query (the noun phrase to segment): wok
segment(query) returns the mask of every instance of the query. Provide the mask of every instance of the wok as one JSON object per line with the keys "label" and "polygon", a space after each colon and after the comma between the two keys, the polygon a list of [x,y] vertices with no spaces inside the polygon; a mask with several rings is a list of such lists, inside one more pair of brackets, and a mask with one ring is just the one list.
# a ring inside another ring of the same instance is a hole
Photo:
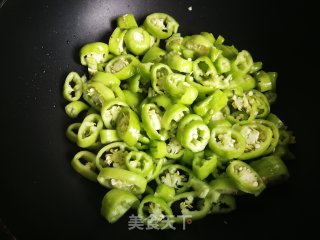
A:
{"label": "wok", "polygon": [[[111,237],[142,239],[183,239],[206,238],[218,239],[245,238],[266,239],[282,237],[294,237],[301,233],[305,236],[312,232],[313,218],[317,216],[317,203],[315,195],[317,192],[319,131],[314,115],[316,102],[312,90],[312,81],[318,80],[308,75],[312,68],[306,55],[307,39],[304,16],[306,8],[304,1],[292,1],[281,6],[280,1],[253,1],[155,0],[117,1],[89,0],[39,1],[7,0],[0,9],[1,146],[0,189],[0,239],[107,239]],[[128,214],[113,225],[108,224],[99,214],[101,200],[105,193],[105,189],[84,179],[71,168],[70,161],[77,149],[65,138],[64,131],[70,122],[64,112],[65,101],[61,95],[62,85],[66,74],[71,71],[85,72],[80,65],[78,54],[79,48],[86,43],[94,41],[106,41],[115,25],[115,18],[126,13],[133,13],[139,21],[151,12],[165,12],[173,16],[180,24],[180,31],[185,35],[205,31],[224,36],[228,44],[233,44],[240,49],[248,49],[255,59],[263,61],[265,70],[279,72],[277,103],[271,107],[295,134],[297,142],[292,149],[297,158],[287,164],[292,178],[286,183],[265,191],[261,196],[241,198],[238,203],[238,209],[231,214],[220,216],[210,216],[186,226],[184,232],[178,225],[176,230],[161,231],[141,230],[128,231]],[[187,10],[192,5],[192,11]]]}

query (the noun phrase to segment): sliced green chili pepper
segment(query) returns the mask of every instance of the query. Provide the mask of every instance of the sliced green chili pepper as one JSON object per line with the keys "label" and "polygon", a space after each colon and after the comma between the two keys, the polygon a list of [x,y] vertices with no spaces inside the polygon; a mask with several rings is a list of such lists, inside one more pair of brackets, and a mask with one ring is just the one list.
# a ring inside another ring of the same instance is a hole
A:
{"label": "sliced green chili pepper", "polygon": [[95,162],[96,155],[88,151],[80,151],[74,156],[71,162],[71,166],[72,166],[74,170],[86,178],[92,181],[96,182],[97,180],[97,171],[96,167]]}
{"label": "sliced green chili pepper", "polygon": [[111,189],[104,197],[102,201],[101,212],[102,216],[110,223],[114,223],[115,222],[120,218],[132,207],[136,207],[139,205],[139,201],[137,197],[133,194],[129,192],[118,189]]}
{"label": "sliced green chili pepper", "polygon": [[143,96],[139,93],[134,93],[129,90],[123,90],[123,92],[125,96],[126,102],[130,107],[132,109],[136,112],[138,112],[138,107],[140,103],[142,100]]}
{"label": "sliced green chili pepper", "polygon": [[204,56],[205,57],[200,57],[195,60],[193,64],[193,75],[195,80],[200,83],[207,84],[203,82],[214,80],[213,79],[214,77],[217,73],[217,71],[212,62],[209,58]]}
{"label": "sliced green chili pepper", "polygon": [[213,45],[210,51],[208,56],[213,63],[219,58],[220,55],[221,57],[222,52],[223,51],[219,49],[214,46]]}
{"label": "sliced green chili pepper", "polygon": [[213,202],[211,207],[210,212],[212,214],[223,214],[228,213],[235,210],[236,208],[236,202],[234,197],[230,195],[220,195],[220,196],[217,202]]}
{"label": "sliced green chili pepper", "polygon": [[217,167],[217,155],[213,154],[205,154],[204,152],[200,152],[200,153],[195,154],[195,156],[192,163],[192,169],[194,174],[201,180],[203,180],[209,176]]}
{"label": "sliced green chili pepper", "polygon": [[163,115],[159,108],[154,104],[150,103],[143,105],[141,111],[141,117],[144,128],[147,134],[150,138],[150,139],[157,140],[165,140],[169,137],[167,135],[167,131],[163,130],[161,124],[162,115]]}
{"label": "sliced green chili pepper", "polygon": [[194,152],[199,152],[203,150],[205,150],[204,149],[208,143],[210,136],[210,131],[206,124],[201,120],[194,120],[187,124],[184,128],[179,131],[181,131],[179,134],[180,138],[179,140],[182,146]]}
{"label": "sliced green chili pepper", "polygon": [[161,94],[156,96],[155,96],[150,99],[150,102],[155,104],[161,109],[167,110],[172,104],[172,100],[167,96],[163,94]]}
{"label": "sliced green chili pepper", "polygon": [[172,34],[177,32],[179,25],[174,18],[173,18],[167,14],[163,13],[153,13],[149,15],[148,15],[145,20],[143,24],[143,25],[147,31],[155,37],[160,39],[164,39],[169,38]]}
{"label": "sliced green chili pepper", "polygon": [[121,80],[124,80],[129,78],[133,76],[136,72],[136,66],[138,65],[139,61],[137,58],[132,55],[128,54],[124,55],[117,56],[108,62],[106,66],[106,72],[109,72],[113,74],[118,78]]}
{"label": "sliced green chili pepper", "polygon": [[67,76],[64,83],[63,90],[63,95],[65,99],[72,102],[72,101],[76,101],[80,99],[82,94],[83,83],[78,73],[74,72],[70,72]]}
{"label": "sliced green chili pepper", "polygon": [[167,52],[174,51],[181,51],[182,48],[183,38],[180,33],[176,33],[171,36],[171,37],[166,40],[166,45],[165,47]]}
{"label": "sliced green chili pepper", "polygon": [[147,184],[147,180],[143,177],[138,174],[129,171],[124,169],[118,168],[113,168],[107,167],[102,169],[98,175],[97,179],[100,184],[108,188],[115,188],[131,192],[134,194],[140,194],[144,193]]}
{"label": "sliced green chili pepper", "polygon": [[235,78],[230,81],[230,87],[231,89],[235,89],[240,87],[244,91],[249,91],[255,88],[256,86],[256,82],[254,78],[250,75],[248,74],[246,74],[240,77]]}
{"label": "sliced green chili pepper", "polygon": [[140,136],[140,128],[141,130],[139,119],[136,113],[129,108],[127,107],[123,107],[119,113],[118,116],[116,125],[116,129],[119,137],[130,146],[134,146],[137,143]]}
{"label": "sliced green chili pepper", "polygon": [[175,196],[175,189],[172,187],[168,186],[164,184],[159,184],[157,187],[154,195],[157,197],[164,199],[167,202],[169,202],[173,200]]}
{"label": "sliced green chili pepper", "polygon": [[142,28],[138,27],[133,27],[135,28],[129,28],[124,37],[124,41],[126,46],[130,52],[136,55],[143,55],[151,46],[151,42],[149,33]]}
{"label": "sliced green chili pepper", "polygon": [[236,130],[229,127],[220,126],[218,125],[212,129],[210,138],[209,143],[209,147],[217,154],[222,157],[226,159],[231,159],[240,157],[244,152],[246,144],[244,137],[237,131]]}
{"label": "sliced green chili pepper", "polygon": [[109,40],[109,48],[110,52],[116,55],[118,55],[126,53],[126,50],[124,46],[124,37],[127,31],[128,30],[124,30],[118,27],[113,32]]}
{"label": "sliced green chili pepper", "polygon": [[72,102],[71,102],[65,106],[65,111],[67,115],[71,118],[77,118],[80,113],[85,110],[89,109],[89,106],[83,102],[81,101],[74,101]]}
{"label": "sliced green chili pepper", "polygon": [[162,158],[166,156],[167,154],[167,147],[166,143],[162,141],[154,140],[155,141],[151,141],[149,145],[149,148],[151,156],[155,158]]}
{"label": "sliced green chili pepper", "polygon": [[125,161],[125,159],[128,153],[132,151],[136,151],[137,149],[133,147],[128,146],[126,143],[122,142],[115,142],[107,145],[100,149],[96,157],[96,165],[99,170],[101,170],[106,167],[125,168],[126,168]]}
{"label": "sliced green chili pepper", "polygon": [[166,78],[172,71],[169,66],[166,65],[161,63],[156,63],[158,64],[154,64],[151,68],[151,82],[152,86],[156,93],[163,94],[164,88],[164,83]]}
{"label": "sliced green chili pepper", "polygon": [[152,46],[144,55],[141,61],[143,63],[157,63],[161,61],[163,57],[166,53],[166,51],[156,46]]}
{"label": "sliced green chili pepper", "polygon": [[148,196],[144,197],[140,204],[138,208],[138,216],[144,224],[148,225],[153,227],[153,229],[163,229],[167,227],[172,226],[173,222],[173,214],[171,209],[165,201],[161,198],[151,195],[146,195]]}
{"label": "sliced green chili pepper", "polygon": [[209,184],[211,189],[212,189],[222,194],[231,194],[235,195],[238,194],[239,190],[235,184],[230,178],[225,177],[223,178],[219,178],[212,180]]}
{"label": "sliced green chili pepper", "polygon": [[78,131],[77,138],[77,143],[80,147],[84,148],[92,146],[97,140],[98,139],[100,130],[103,128],[103,122],[100,116],[100,115],[94,113],[85,117]]}
{"label": "sliced green chili pepper", "polygon": [[140,151],[132,151],[128,153],[125,158],[125,162],[128,169],[129,170],[132,172],[136,173],[144,177],[148,175],[151,171],[153,167],[153,162],[152,157],[147,154],[147,153]]}
{"label": "sliced green chili pepper", "polygon": [[101,83],[99,82],[93,82],[89,81],[83,85],[83,98],[94,108],[99,111],[104,103],[115,98],[115,96],[112,90]]}
{"label": "sliced green chili pepper", "polygon": [[102,129],[100,132],[100,140],[102,144],[108,144],[114,142],[121,141],[121,140],[118,135],[116,130],[110,129]]}
{"label": "sliced green chili pepper", "polygon": [[187,49],[193,50],[196,54],[198,56],[204,56],[208,55],[211,49],[212,45],[211,41],[207,38],[205,36],[199,35],[194,35],[190,36],[184,37],[183,44]]}
{"label": "sliced green chili pepper", "polygon": [[189,113],[190,110],[185,106],[181,104],[177,103],[178,104],[171,105],[165,112],[162,118],[161,123],[161,124],[165,130],[173,129],[177,128],[177,124],[185,115],[185,114]]}
{"label": "sliced green chili pepper", "polygon": [[226,170],[227,175],[231,178],[239,189],[244,192],[253,194],[258,195],[264,190],[265,186],[264,182],[263,181],[257,172],[249,165],[239,160],[236,160],[231,162],[228,166]]}
{"label": "sliced green chili pepper", "polygon": [[77,142],[77,139],[78,131],[81,125],[81,123],[73,123],[69,125],[66,131],[66,137],[71,141],[75,143]]}
{"label": "sliced green chili pepper", "polygon": [[224,107],[227,105],[228,99],[226,95],[220,90],[215,90],[211,95],[202,101],[199,102],[194,105],[193,109],[197,115],[204,116],[209,114],[213,114],[219,111]]}
{"label": "sliced green chili pepper", "polygon": [[270,144],[268,148],[264,153],[264,155],[267,155],[274,152],[277,145],[278,145],[279,139],[280,136],[279,131],[275,124],[270,121],[262,119],[258,119],[254,121],[256,122],[270,128],[272,131],[272,139]]}
{"label": "sliced green chili pepper", "polygon": [[269,185],[281,183],[289,178],[289,174],[288,170],[286,166],[283,162],[280,157],[271,155],[271,156],[264,157],[255,161],[250,164],[253,169],[258,173],[264,182],[265,184]]}
{"label": "sliced green chili pepper", "polygon": [[164,58],[164,63],[165,63],[172,69],[178,71],[182,73],[191,73],[193,68],[193,62],[185,59],[180,56],[177,52],[171,51],[173,52],[169,52]]}
{"label": "sliced green chili pepper", "polygon": [[173,137],[171,137],[171,138],[167,140],[166,149],[167,149],[166,153],[166,157],[172,159],[178,159],[182,157],[184,153],[184,149],[185,150],[180,143],[177,138]]}
{"label": "sliced green chili pepper", "polygon": [[201,219],[207,215],[210,209],[211,205],[208,199],[198,197],[196,193],[194,192],[186,192],[175,196],[173,201],[169,203],[169,206],[173,208],[177,207],[180,210],[178,210],[176,215],[177,215],[174,219],[176,223],[181,223],[186,220],[184,216],[189,216],[190,219],[195,220]]}
{"label": "sliced green chili pepper", "polygon": [[154,162],[156,165],[152,170],[146,177],[147,181],[149,182],[153,180],[158,177],[166,159],[165,158],[162,158],[158,159],[154,159]]}
{"label": "sliced green chili pepper", "polygon": [[117,26],[121,29],[127,29],[131,28],[138,27],[138,25],[133,14],[127,14],[123,15],[117,18]]}
{"label": "sliced green chili pepper", "polygon": [[273,89],[272,82],[270,77],[267,73],[263,71],[260,71],[256,73],[255,76],[257,83],[257,89],[261,92],[265,92]]}
{"label": "sliced green chili pepper", "polygon": [[181,193],[187,190],[191,185],[191,181],[192,175],[191,171],[187,168],[181,165],[175,164],[171,164],[164,166],[161,170],[159,175],[156,179],[157,184],[164,184],[168,186],[173,187],[177,193]]}
{"label": "sliced green chili pepper", "polygon": [[263,64],[262,62],[254,62],[252,66],[250,71],[248,72],[251,74],[258,72],[262,68]]}
{"label": "sliced green chili pepper", "polygon": [[109,52],[109,48],[107,44],[106,43],[98,42],[95,42],[87,44],[80,49],[80,60],[82,65],[87,66],[88,66],[88,71],[91,73],[95,73],[98,69],[98,64],[106,62]]}
{"label": "sliced green chili pepper", "polygon": [[245,149],[243,154],[238,157],[238,158],[242,160],[246,160],[258,157],[262,155],[269,147],[272,140],[272,136],[273,136],[272,130],[268,127],[258,123],[250,123],[252,124],[247,124],[243,126],[239,129],[241,135],[244,137],[245,141]]}
{"label": "sliced green chili pepper", "polygon": [[229,72],[231,69],[231,65],[229,59],[221,55],[220,55],[214,63],[214,65],[218,73],[220,74]]}
{"label": "sliced green chili pepper", "polygon": [[231,62],[231,72],[234,78],[235,77],[240,77],[246,74],[250,71],[253,64],[253,61],[251,56],[249,52],[245,50],[243,50],[237,54],[237,56],[235,60]]}
{"label": "sliced green chili pepper", "polygon": [[105,127],[109,129],[115,129],[117,119],[122,108],[127,107],[129,106],[124,102],[118,99],[114,99],[114,100],[109,101],[104,104],[101,109],[101,116],[103,120]]}

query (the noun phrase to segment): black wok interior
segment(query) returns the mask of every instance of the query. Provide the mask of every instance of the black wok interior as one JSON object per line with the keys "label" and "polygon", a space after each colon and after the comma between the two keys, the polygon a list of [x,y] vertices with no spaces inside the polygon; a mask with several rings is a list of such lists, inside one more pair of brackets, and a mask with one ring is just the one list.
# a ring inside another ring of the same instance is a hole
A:
{"label": "black wok interior", "polygon": [[[199,238],[220,239],[253,239],[294,238],[300,234],[306,236],[316,230],[312,219],[317,218],[318,203],[315,195],[318,191],[319,143],[319,129],[314,112],[318,110],[312,83],[320,79],[309,75],[313,68],[306,54],[310,53],[305,18],[307,4],[303,1],[291,1],[286,4],[280,1],[192,0],[47,0],[7,0],[0,9],[1,139],[0,182],[0,239],[108,239],[112,238],[151,239],[195,239]],[[287,183],[267,190],[257,198],[251,196],[239,198],[237,210],[231,214],[219,216],[209,216],[186,227],[184,232],[180,226],[175,230],[164,231],[138,230],[128,230],[128,214],[112,226],[100,216],[100,203],[106,191],[103,187],[88,181],[76,173],[70,166],[70,162],[77,149],[65,138],[64,131],[70,122],[64,112],[65,101],[61,95],[62,85],[68,72],[75,71],[83,73],[85,69],[81,67],[78,55],[79,48],[86,43],[94,41],[106,41],[115,25],[115,18],[126,13],[133,13],[140,21],[151,12],[165,12],[173,16],[180,24],[180,32],[186,35],[205,31],[224,36],[228,44],[234,44],[237,48],[249,50],[254,59],[262,61],[266,70],[278,72],[278,101],[272,108],[295,134],[297,142],[292,149],[297,158],[288,164],[292,178]],[[192,11],[187,10],[192,5]]]}

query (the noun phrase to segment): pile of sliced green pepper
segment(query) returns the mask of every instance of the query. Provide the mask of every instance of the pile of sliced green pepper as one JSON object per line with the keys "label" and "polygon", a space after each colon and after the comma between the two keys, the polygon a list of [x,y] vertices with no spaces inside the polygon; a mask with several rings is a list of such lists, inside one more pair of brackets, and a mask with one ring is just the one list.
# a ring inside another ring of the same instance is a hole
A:
{"label": "pile of sliced green pepper", "polygon": [[257,197],[267,186],[279,183],[289,178],[289,172],[284,161],[293,157],[287,146],[294,143],[294,137],[277,116],[270,112],[270,105],[276,100],[276,87],[277,73],[262,71],[262,62],[255,62],[247,50],[238,51],[234,46],[226,45],[222,36],[216,38],[208,32],[183,37],[178,31],[179,24],[174,18],[164,13],[153,13],[148,15],[140,27],[132,13],[121,16],[117,19],[117,27],[113,32],[107,43],[97,42],[86,44],[80,51],[80,63],[88,68],[88,75],[81,76],[75,72],[69,73],[63,86],[63,96],[69,102],[65,108],[66,114],[76,121],[67,127],[66,135],[69,140],[77,144],[81,149],[71,161],[71,166],[84,177],[109,189],[102,201],[101,214],[111,223],[115,222],[131,209],[136,209],[139,217],[143,223],[164,228],[169,224],[180,223],[185,220],[183,214],[194,220],[200,219],[209,214],[227,213],[236,209],[236,196],[240,194],[252,194]]}

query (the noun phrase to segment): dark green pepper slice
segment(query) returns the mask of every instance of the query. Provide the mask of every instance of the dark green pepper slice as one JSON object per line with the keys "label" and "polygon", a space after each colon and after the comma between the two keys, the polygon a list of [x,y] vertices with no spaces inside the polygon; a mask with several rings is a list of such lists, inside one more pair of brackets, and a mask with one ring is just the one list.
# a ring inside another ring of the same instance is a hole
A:
{"label": "dark green pepper slice", "polygon": [[231,178],[239,189],[244,192],[253,194],[257,196],[258,195],[265,189],[265,185],[263,181],[257,172],[249,165],[239,160],[236,160],[231,162],[228,166],[226,170],[227,175]]}
{"label": "dark green pepper slice", "polygon": [[169,205],[172,209],[178,208],[177,214],[176,215],[174,219],[176,223],[182,223],[182,222],[187,220],[186,217],[188,217],[188,219],[197,220],[202,218],[206,216],[208,213],[210,209],[211,205],[209,200],[205,198],[199,198],[195,192],[185,192],[174,197],[173,201],[170,202]]}
{"label": "dark green pepper slice", "polygon": [[271,155],[271,156],[264,157],[255,161],[250,164],[253,169],[259,174],[266,185],[273,185],[281,183],[289,178],[289,173],[287,168],[283,161],[282,161],[280,157]]}

